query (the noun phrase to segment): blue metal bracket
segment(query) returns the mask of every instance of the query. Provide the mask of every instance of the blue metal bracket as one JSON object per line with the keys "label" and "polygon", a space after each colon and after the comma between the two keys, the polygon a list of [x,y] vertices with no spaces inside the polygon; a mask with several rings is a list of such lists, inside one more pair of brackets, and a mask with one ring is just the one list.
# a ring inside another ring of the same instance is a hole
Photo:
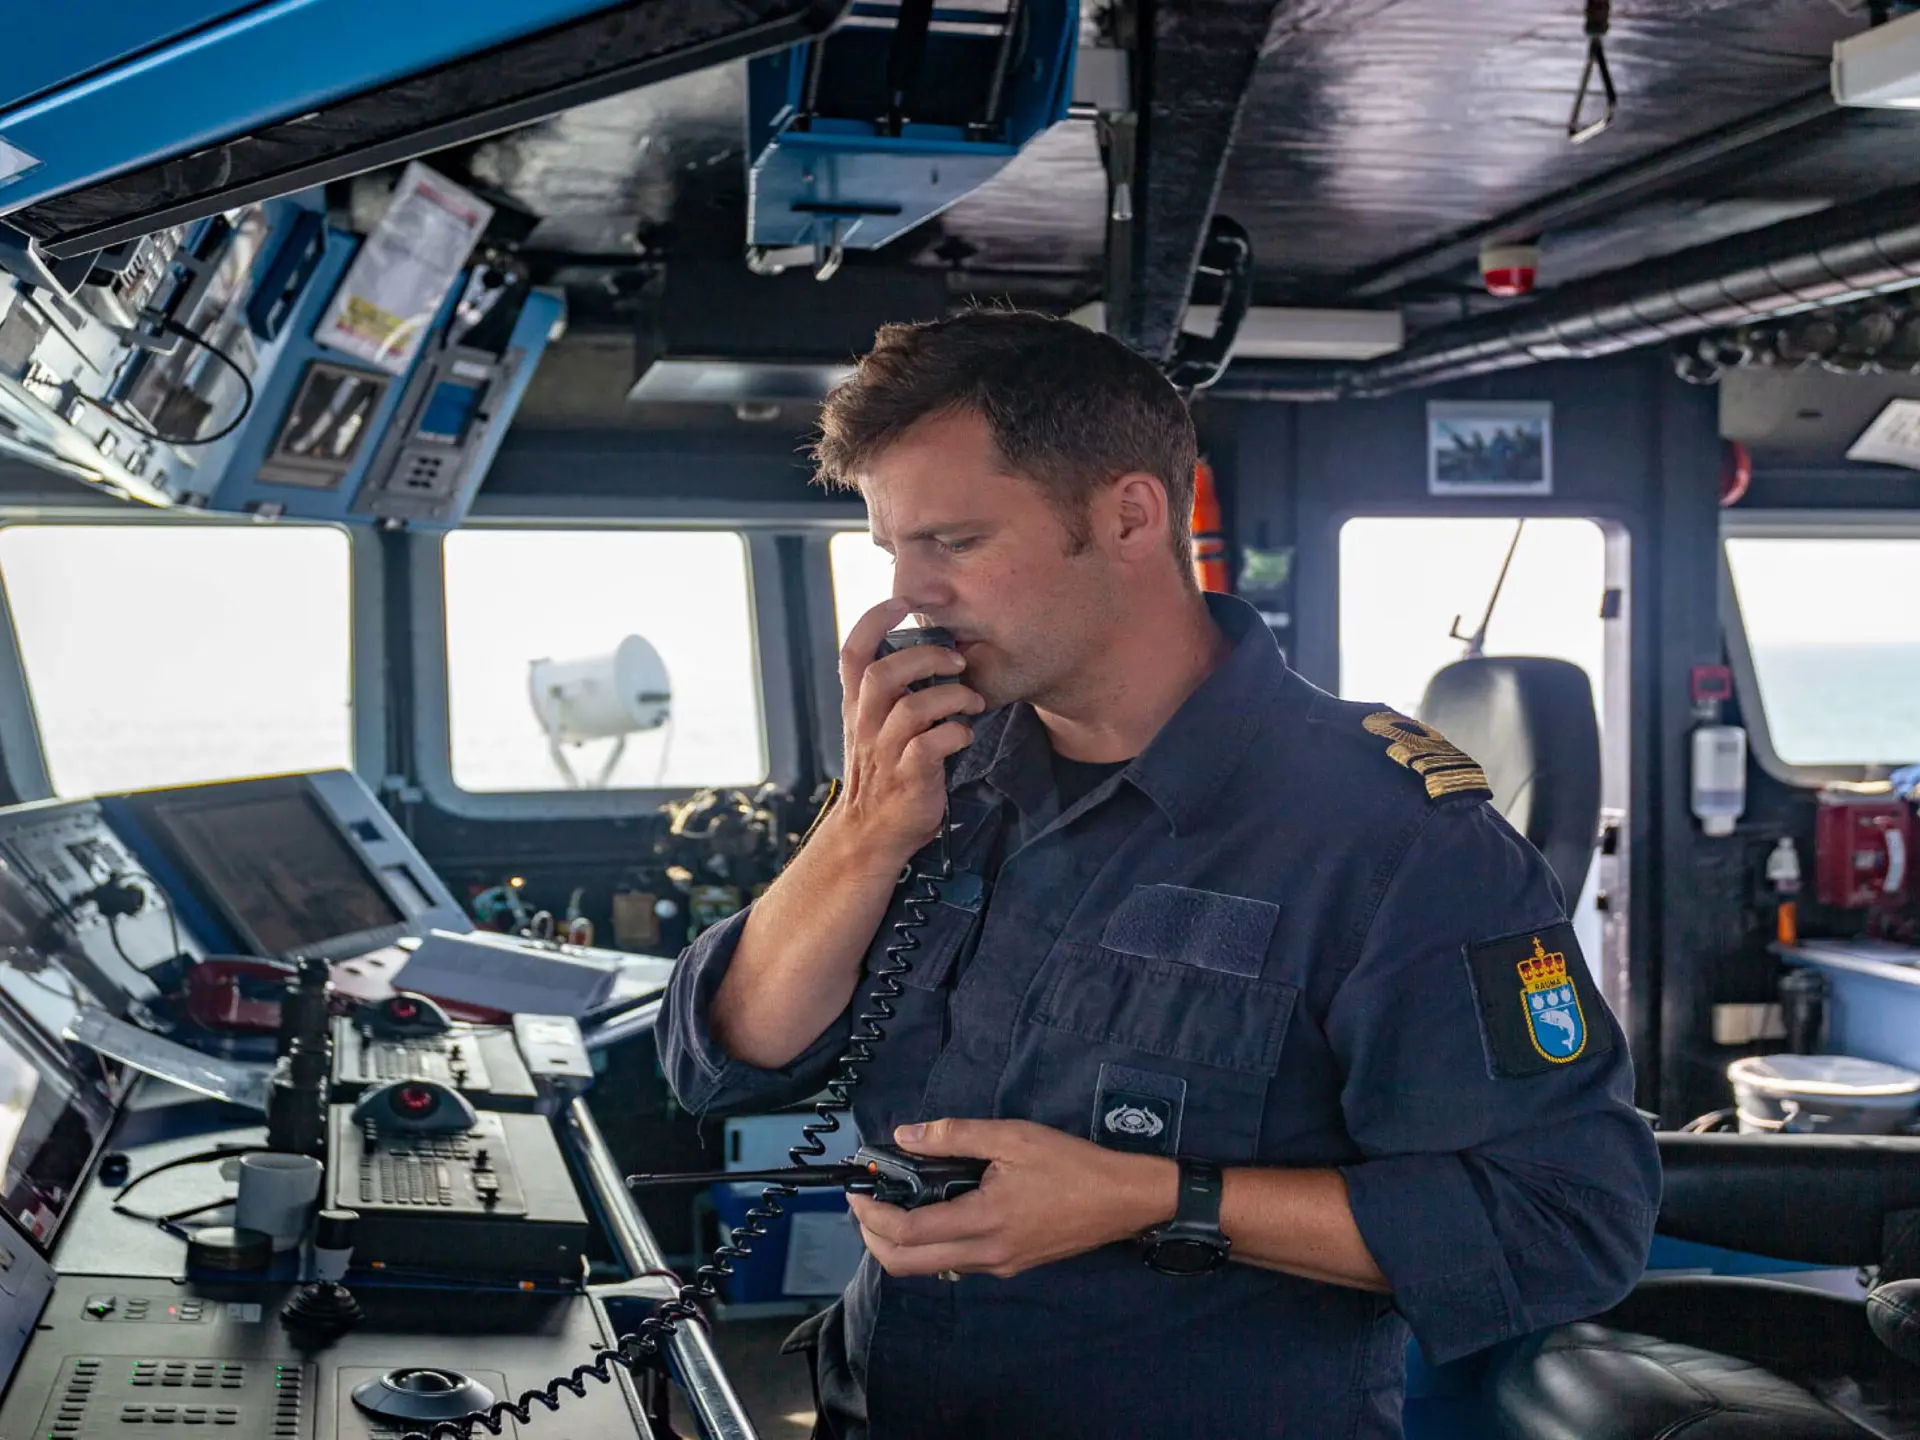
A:
{"label": "blue metal bracket", "polygon": [[821,279],[832,275],[846,249],[877,249],[948,208],[997,174],[1030,140],[1065,117],[1071,96],[1079,14],[1077,0],[1008,0],[1003,12],[902,0],[857,0],[832,36],[749,62],[749,263],[765,272],[810,262]]}

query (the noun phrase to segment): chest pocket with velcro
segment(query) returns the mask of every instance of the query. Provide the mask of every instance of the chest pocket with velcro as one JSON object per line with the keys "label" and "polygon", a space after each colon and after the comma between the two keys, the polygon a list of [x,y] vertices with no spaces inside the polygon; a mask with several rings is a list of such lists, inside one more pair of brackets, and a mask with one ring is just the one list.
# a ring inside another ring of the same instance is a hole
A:
{"label": "chest pocket with velcro", "polygon": [[1112,915],[1098,945],[1064,941],[1055,946],[1032,1022],[1057,1035],[1044,1044],[1047,1105],[1065,1117],[1092,1110],[1100,1090],[1103,1065],[1158,1076],[1183,1092],[1180,1152],[1224,1161],[1250,1158],[1256,1148],[1267,1083],[1275,1073],[1298,991],[1294,985],[1259,978],[1279,910],[1268,902],[1173,886],[1141,886]]}

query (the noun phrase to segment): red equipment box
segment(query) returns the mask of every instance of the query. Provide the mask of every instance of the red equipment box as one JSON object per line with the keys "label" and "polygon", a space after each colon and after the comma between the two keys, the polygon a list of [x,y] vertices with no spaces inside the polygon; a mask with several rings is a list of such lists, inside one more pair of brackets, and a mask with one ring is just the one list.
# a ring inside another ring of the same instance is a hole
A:
{"label": "red equipment box", "polygon": [[1911,863],[1915,829],[1913,808],[1906,802],[1890,798],[1824,795],[1817,814],[1816,837],[1817,896],[1821,904],[1852,909],[1894,910],[1906,906],[1911,894]]}

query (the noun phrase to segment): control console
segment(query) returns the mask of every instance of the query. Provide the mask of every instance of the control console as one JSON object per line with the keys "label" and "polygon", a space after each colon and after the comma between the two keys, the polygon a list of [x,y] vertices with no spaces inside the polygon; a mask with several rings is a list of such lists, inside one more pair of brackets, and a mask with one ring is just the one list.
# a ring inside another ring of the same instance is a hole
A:
{"label": "control console", "polygon": [[456,1090],[488,1109],[527,1111],[583,1093],[592,1083],[594,1071],[577,1021],[565,1015],[516,1015],[511,1028],[468,1025],[453,1021],[429,998],[402,992],[334,1021],[332,1086],[335,1100],[355,1099],[364,1089],[403,1080],[427,1080]]}
{"label": "control console", "polygon": [[356,1104],[331,1106],[328,1155],[328,1206],[357,1212],[355,1263],[515,1279],[578,1280],[591,1229],[549,1122],[544,1116],[477,1111],[456,1091],[429,1081],[405,1080],[370,1090]]}
{"label": "control console", "polygon": [[344,1016],[334,1020],[334,1092],[336,1099],[353,1099],[364,1089],[401,1080],[430,1080],[460,1091],[495,1108],[530,1110],[537,1098],[537,1090],[517,1052],[510,1030],[459,1026],[442,1036],[393,1039],[374,1037]]}
{"label": "control console", "polygon": [[[54,1440],[136,1440],[168,1435],[239,1440],[388,1440],[473,1408],[474,1400],[512,1397],[570,1369],[611,1339],[592,1301],[581,1295],[474,1294],[363,1285],[358,1291],[367,1312],[361,1328],[304,1351],[278,1318],[289,1289],[284,1285],[178,1286],[165,1280],[70,1277],[57,1282],[0,1410],[0,1434]],[[588,1383],[582,1396],[568,1395],[564,1411],[523,1433],[645,1437],[651,1432],[629,1410],[616,1386]],[[522,1434],[509,1418],[501,1434]]]}

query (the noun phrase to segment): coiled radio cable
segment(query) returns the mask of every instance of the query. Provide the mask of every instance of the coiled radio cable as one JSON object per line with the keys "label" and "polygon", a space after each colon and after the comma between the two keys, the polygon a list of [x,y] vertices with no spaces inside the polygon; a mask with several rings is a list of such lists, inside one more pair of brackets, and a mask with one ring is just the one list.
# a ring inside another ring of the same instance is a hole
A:
{"label": "coiled radio cable", "polygon": [[[718,1282],[734,1274],[733,1262],[748,1257],[753,1243],[767,1235],[767,1225],[784,1217],[782,1202],[800,1193],[793,1184],[777,1181],[768,1184],[729,1238],[675,1295],[660,1302],[630,1334],[562,1377],[481,1410],[406,1432],[400,1440],[472,1440],[478,1430],[497,1437],[510,1416],[518,1425],[530,1424],[535,1405],[557,1413],[565,1392],[584,1399],[587,1380],[611,1384],[617,1369],[633,1374],[657,1364],[662,1345],[688,1320],[700,1316],[702,1303],[718,1298]],[[910,971],[932,906],[941,900],[940,886],[952,878],[950,800],[943,813],[930,868],[919,869],[911,860],[901,873],[900,887],[905,889],[904,917],[892,924],[895,938],[872,969],[865,1010],[856,1015],[848,1044],[810,1122],[788,1154],[793,1165],[805,1167],[826,1154],[825,1137],[841,1130],[841,1112],[850,1112],[852,1096],[896,1012],[895,1003],[905,992],[900,979]]]}

